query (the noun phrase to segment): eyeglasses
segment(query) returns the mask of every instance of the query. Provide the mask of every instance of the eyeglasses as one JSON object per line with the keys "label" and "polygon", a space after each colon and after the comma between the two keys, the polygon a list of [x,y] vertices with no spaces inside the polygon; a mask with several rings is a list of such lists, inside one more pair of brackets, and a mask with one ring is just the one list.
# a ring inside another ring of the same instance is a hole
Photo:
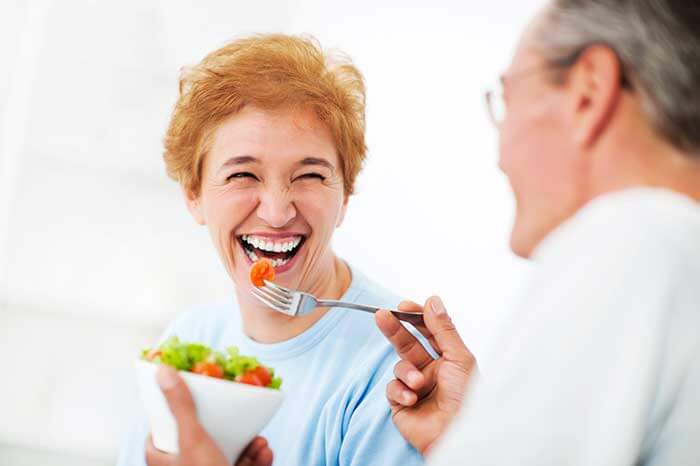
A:
{"label": "eyeglasses", "polygon": [[531,68],[515,73],[500,78],[495,88],[487,90],[484,95],[487,107],[488,114],[491,121],[498,129],[506,118],[507,110],[504,93],[504,85],[506,77],[510,81],[534,76],[543,71],[548,71],[554,68],[558,68],[562,66],[558,64],[546,64]]}
{"label": "eyeglasses", "polygon": [[487,90],[484,95],[490,121],[498,128],[500,127],[505,119],[506,113],[506,105],[502,83],[499,89],[493,90]]}

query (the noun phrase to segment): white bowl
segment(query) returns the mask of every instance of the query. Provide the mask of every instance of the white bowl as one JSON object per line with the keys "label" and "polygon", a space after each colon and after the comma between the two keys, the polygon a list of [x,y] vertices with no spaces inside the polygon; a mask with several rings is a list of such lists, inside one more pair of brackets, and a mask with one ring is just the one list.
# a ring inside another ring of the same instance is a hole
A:
{"label": "white bowl", "polygon": [[[249,385],[181,371],[179,373],[187,385],[193,397],[199,420],[206,431],[211,435],[223,452],[231,465],[237,459],[245,448],[265,426],[277,411],[284,397],[282,391]],[[140,392],[148,417],[154,446],[160,450],[174,454],[178,454],[178,438],[176,424],[165,399],[156,381],[157,364],[138,359],[136,365]]]}

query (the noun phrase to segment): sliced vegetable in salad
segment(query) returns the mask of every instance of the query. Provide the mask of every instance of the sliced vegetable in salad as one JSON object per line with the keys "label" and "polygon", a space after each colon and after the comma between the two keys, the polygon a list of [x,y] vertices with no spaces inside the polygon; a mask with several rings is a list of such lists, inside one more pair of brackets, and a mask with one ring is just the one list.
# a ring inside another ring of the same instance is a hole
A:
{"label": "sliced vegetable in salad", "polygon": [[229,347],[223,352],[213,350],[204,344],[181,342],[177,336],[171,336],[155,349],[147,348],[142,351],[141,359],[155,363],[169,365],[178,370],[190,372],[211,377],[229,380],[251,385],[280,389],[282,382],[281,378],[275,376],[273,369],[260,364],[255,357],[241,355],[238,348],[234,346]]}

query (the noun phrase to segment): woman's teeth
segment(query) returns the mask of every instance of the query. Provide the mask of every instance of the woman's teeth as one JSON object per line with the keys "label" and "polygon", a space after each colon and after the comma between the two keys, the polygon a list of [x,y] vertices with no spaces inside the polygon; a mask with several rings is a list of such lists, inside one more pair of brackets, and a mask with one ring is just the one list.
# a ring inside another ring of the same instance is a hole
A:
{"label": "woman's teeth", "polygon": [[258,237],[251,235],[242,235],[242,240],[255,248],[263,251],[280,253],[281,252],[288,252],[296,248],[300,243],[303,237],[299,236],[293,239],[281,242],[276,242],[271,240]]}
{"label": "woman's teeth", "polygon": [[261,258],[265,258],[269,260],[275,268],[283,266],[289,262],[298,251],[304,238],[300,236],[291,237],[282,241],[275,241],[268,238],[260,237],[252,235],[242,235],[240,238],[244,250],[253,263]]}
{"label": "woman's teeth", "polygon": [[[292,258],[288,258],[286,259],[274,259],[270,260],[271,264],[276,268],[280,267],[287,264],[291,259]],[[257,254],[254,252],[249,250],[245,250],[246,253],[251,260],[252,262],[256,262],[259,258]]]}

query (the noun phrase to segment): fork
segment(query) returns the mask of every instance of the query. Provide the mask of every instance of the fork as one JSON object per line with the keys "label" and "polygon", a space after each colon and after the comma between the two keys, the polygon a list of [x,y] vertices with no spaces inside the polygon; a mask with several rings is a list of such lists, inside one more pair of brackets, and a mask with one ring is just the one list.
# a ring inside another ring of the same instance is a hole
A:
{"label": "fork", "polygon": [[[254,297],[267,306],[279,312],[292,316],[302,316],[311,313],[315,308],[322,307],[338,307],[362,311],[370,313],[375,313],[382,308],[367,305],[345,302],[334,300],[321,300],[308,293],[289,289],[266,280],[264,280],[265,286],[253,288],[251,291]],[[415,326],[420,326],[425,327],[422,313],[415,313],[390,310],[393,315],[402,321],[410,323]]]}

